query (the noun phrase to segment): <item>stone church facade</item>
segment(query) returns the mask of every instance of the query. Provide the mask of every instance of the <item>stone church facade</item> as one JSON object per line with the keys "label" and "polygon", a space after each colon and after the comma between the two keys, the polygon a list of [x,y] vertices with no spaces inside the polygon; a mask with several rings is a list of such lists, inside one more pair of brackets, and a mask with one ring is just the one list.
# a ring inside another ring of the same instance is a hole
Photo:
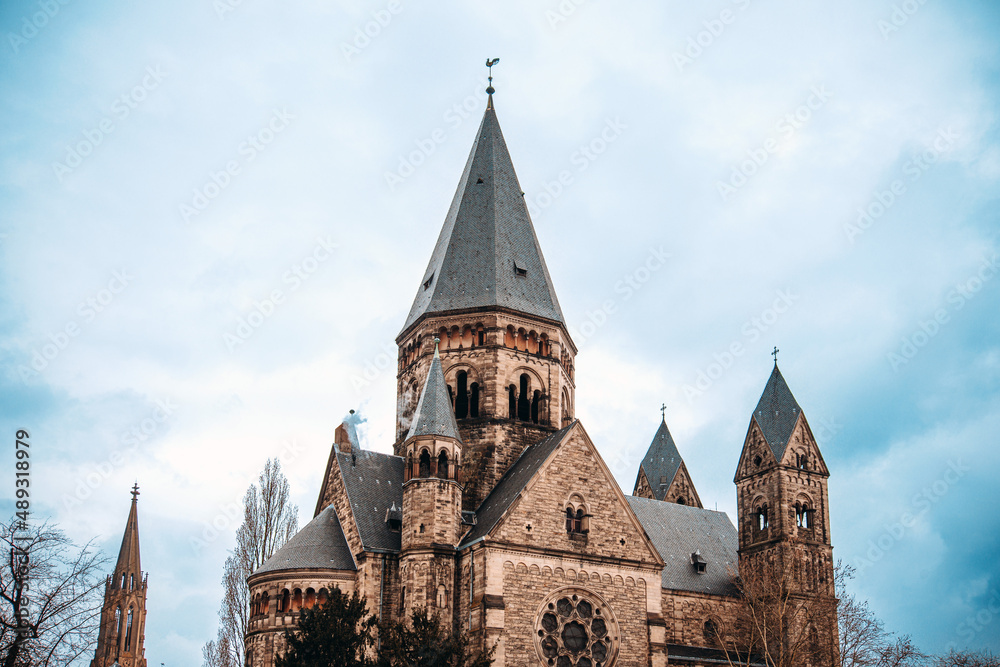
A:
{"label": "stone church facade", "polygon": [[[246,646],[248,666],[271,667],[300,611],[323,602],[333,588],[364,595],[373,614],[384,620],[405,619],[417,608],[430,608],[483,646],[496,646],[496,666],[623,667],[726,664],[718,642],[731,634],[741,600],[732,575],[750,562],[795,561],[795,596],[833,600],[833,568],[826,483],[829,475],[804,416],[776,365],[752,417],[737,469],[738,518],[735,527],[724,513],[705,509],[664,420],[640,464],[633,496],[622,492],[575,412],[575,348],[548,273],[496,115],[491,96],[475,141],[422,282],[398,338],[396,439],[389,454],[361,449],[350,418],[337,430],[312,521],[248,579],[252,598]],[[834,622],[812,637],[822,648],[817,665],[834,664],[836,637]]]}

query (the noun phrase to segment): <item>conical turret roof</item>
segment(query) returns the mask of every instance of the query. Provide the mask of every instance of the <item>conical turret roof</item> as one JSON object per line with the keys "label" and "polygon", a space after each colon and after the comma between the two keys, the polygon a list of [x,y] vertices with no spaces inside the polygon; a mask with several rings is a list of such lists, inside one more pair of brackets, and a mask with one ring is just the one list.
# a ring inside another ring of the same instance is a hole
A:
{"label": "conical turret roof", "polygon": [[777,461],[781,461],[799,416],[803,412],[792,394],[776,363],[773,371],[754,411],[753,418],[760,428]]}
{"label": "conical turret roof", "polygon": [[483,307],[502,307],[563,323],[563,316],[534,231],[517,177],[494,110],[491,104],[485,112],[457,190],[429,263],[403,329],[407,330],[424,314]]}
{"label": "conical turret roof", "polygon": [[461,438],[445,382],[436,341],[434,356],[412,420],[412,424],[406,439],[422,435],[437,435],[452,438],[461,442]]}

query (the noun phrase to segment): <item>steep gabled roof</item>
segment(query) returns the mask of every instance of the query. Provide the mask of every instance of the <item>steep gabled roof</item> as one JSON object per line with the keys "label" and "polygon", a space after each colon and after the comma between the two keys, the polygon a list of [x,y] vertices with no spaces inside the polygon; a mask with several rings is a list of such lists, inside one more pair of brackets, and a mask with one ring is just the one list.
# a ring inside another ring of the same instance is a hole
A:
{"label": "steep gabled roof", "polygon": [[390,530],[386,522],[387,511],[394,505],[398,508],[402,507],[402,490],[405,462],[403,458],[371,451],[360,450],[352,454],[340,452],[336,453],[343,481],[363,548],[367,550],[380,550],[398,552],[401,547],[401,536],[399,532]]}
{"label": "steep gabled roof", "polygon": [[778,462],[782,460],[787,445],[802,410],[796,401],[776,364],[754,411],[753,416]]}
{"label": "steep gabled roof", "polygon": [[641,463],[641,468],[645,471],[647,482],[657,500],[662,500],[678,472],[683,461],[666,424],[664,419],[657,431]]}
{"label": "steep gabled roof", "polygon": [[[738,534],[726,513],[632,496],[627,500],[664,562],[661,580],[663,588],[667,589],[733,596],[736,592],[732,577],[738,566]],[[690,559],[696,551],[706,562],[705,574],[697,573]]]}
{"label": "steep gabled roof", "polygon": [[484,114],[478,133],[438,240],[403,328],[407,330],[424,314],[481,307],[498,306],[562,322],[563,316],[534,231],[517,177],[494,110],[490,106]]}
{"label": "steep gabled roof", "polygon": [[411,427],[407,435],[407,439],[422,435],[435,435],[447,437],[460,441],[461,439],[449,396],[441,365],[437,344],[435,344],[435,351],[427,377],[412,419]]}
{"label": "steep gabled roof", "polygon": [[559,445],[570,430],[577,422],[572,423],[524,449],[521,455],[507,471],[476,511],[476,524],[464,538],[460,546],[465,546],[490,533],[547,459]]}
{"label": "steep gabled roof", "polygon": [[356,566],[334,507],[330,505],[297,533],[258,569],[254,572],[252,576],[274,571],[298,569],[328,569],[356,571]]}

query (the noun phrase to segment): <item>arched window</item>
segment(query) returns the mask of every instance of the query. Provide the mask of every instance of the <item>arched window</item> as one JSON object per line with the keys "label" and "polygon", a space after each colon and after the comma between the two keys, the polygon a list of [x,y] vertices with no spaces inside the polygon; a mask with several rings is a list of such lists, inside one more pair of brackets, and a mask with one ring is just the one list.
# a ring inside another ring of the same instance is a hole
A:
{"label": "arched window", "polygon": [[287,613],[290,609],[290,593],[288,589],[283,589],[282,595],[280,599],[278,611],[283,613]]}
{"label": "arched window", "polygon": [[130,608],[127,614],[126,628],[125,633],[125,640],[124,649],[127,653],[131,648],[131,641],[133,618],[133,610],[134,609]]}
{"label": "arched window", "polygon": [[442,450],[438,457],[437,473],[439,478],[448,479],[450,478],[448,464],[448,455],[446,451]]}
{"label": "arched window", "polygon": [[399,614],[402,618],[404,611],[405,607],[406,587],[404,586],[401,588],[399,610]]}
{"label": "arched window", "polygon": [[266,616],[269,612],[269,595],[266,591],[262,596],[260,603],[259,613]]}
{"label": "arched window", "polygon": [[413,460],[412,453],[407,455],[407,460],[405,472],[404,477],[404,481],[407,481],[412,478],[413,472]]}
{"label": "arched window", "polygon": [[681,496],[677,498],[676,503],[677,504],[682,505],[686,505],[687,503],[685,497]]}
{"label": "arched window", "polygon": [[115,611],[115,644],[119,643],[122,631],[122,612],[120,607],[117,607]]}
{"label": "arched window", "polygon": [[329,599],[329,594],[327,588],[320,588],[317,598],[317,602],[319,606],[325,605]]}
{"label": "arched window", "polygon": [[509,400],[509,419],[516,419],[517,415],[517,394],[515,385],[511,384],[508,388]]}
{"label": "arched window", "polygon": [[445,609],[447,606],[447,589],[443,584],[438,586],[437,593],[437,607],[440,609]]}
{"label": "arched window", "polygon": [[425,449],[420,453],[419,464],[419,477],[425,478],[430,476],[430,455],[427,449]]}
{"label": "arched window", "polygon": [[796,524],[798,528],[805,529],[810,529],[814,527],[814,510],[810,509],[807,503],[797,503],[795,507],[796,513]]}
{"label": "arched window", "polygon": [[796,453],[796,458],[797,468],[801,470],[809,470],[809,459],[808,454],[804,453]]}
{"label": "arched window", "polygon": [[518,398],[517,407],[518,419],[526,422],[531,420],[531,404],[528,398],[529,394],[529,378],[527,374],[521,374],[520,379],[520,390]]}
{"label": "arched window", "polygon": [[539,411],[541,399],[541,393],[538,389],[533,392],[533,397],[531,405],[531,421],[537,424],[539,421]]}
{"label": "arched window", "polygon": [[566,529],[568,533],[579,533],[579,528],[576,522],[575,513],[572,507],[566,507]]}
{"label": "arched window", "polygon": [[467,384],[468,380],[466,371],[459,371],[456,376],[457,386],[456,396],[454,401],[456,419],[465,419],[468,415],[469,405]]}
{"label": "arched window", "polygon": [[703,636],[707,646],[715,646],[719,644],[721,639],[718,624],[713,619],[709,619],[704,622],[703,629]]}
{"label": "arched window", "polygon": [[133,590],[134,588],[134,581],[135,577],[134,574],[130,574],[132,575],[129,575],[129,590]]}
{"label": "arched window", "polygon": [[301,589],[295,589],[292,599],[292,612],[300,611],[302,607],[303,600],[302,593]]}
{"label": "arched window", "polygon": [[126,579],[127,574],[123,572],[122,574],[120,586],[119,587],[124,590],[125,589]]}
{"label": "arched window", "polygon": [[316,598],[315,590],[311,588],[307,588],[305,595],[304,606],[306,609],[310,609],[315,606]]}
{"label": "arched window", "polygon": [[755,523],[757,530],[762,531],[769,527],[768,507],[765,504],[756,510],[756,523]]}
{"label": "arched window", "polygon": [[472,383],[471,386],[470,402],[469,407],[469,416],[476,419],[479,415],[479,383]]}

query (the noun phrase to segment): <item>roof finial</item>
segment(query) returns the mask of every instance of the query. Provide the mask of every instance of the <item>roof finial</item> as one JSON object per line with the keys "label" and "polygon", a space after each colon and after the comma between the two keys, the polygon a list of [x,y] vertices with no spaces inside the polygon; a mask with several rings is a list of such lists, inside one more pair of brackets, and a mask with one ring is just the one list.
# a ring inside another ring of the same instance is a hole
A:
{"label": "roof finial", "polygon": [[493,106],[492,96],[495,91],[492,85],[492,67],[497,64],[500,60],[499,58],[486,59],[486,65],[489,69],[489,77],[488,75],[489,84],[486,90],[489,96],[487,108],[492,110]]}
{"label": "roof finial", "polygon": [[434,357],[436,358],[440,358],[439,355],[439,350],[440,338],[436,336],[434,339],[435,348],[434,353]]}
{"label": "roof finial", "polygon": [[771,354],[774,358],[774,362],[776,368],[777,365],[777,356],[780,351],[776,346],[775,346]]}
{"label": "roof finial", "polygon": [[665,423],[665,412],[667,408],[666,404],[664,402],[661,406],[661,413],[663,422]]}
{"label": "roof finial", "polygon": [[140,494],[138,485],[136,481],[131,492],[132,498],[133,496],[133,501],[136,501],[138,496]]}

